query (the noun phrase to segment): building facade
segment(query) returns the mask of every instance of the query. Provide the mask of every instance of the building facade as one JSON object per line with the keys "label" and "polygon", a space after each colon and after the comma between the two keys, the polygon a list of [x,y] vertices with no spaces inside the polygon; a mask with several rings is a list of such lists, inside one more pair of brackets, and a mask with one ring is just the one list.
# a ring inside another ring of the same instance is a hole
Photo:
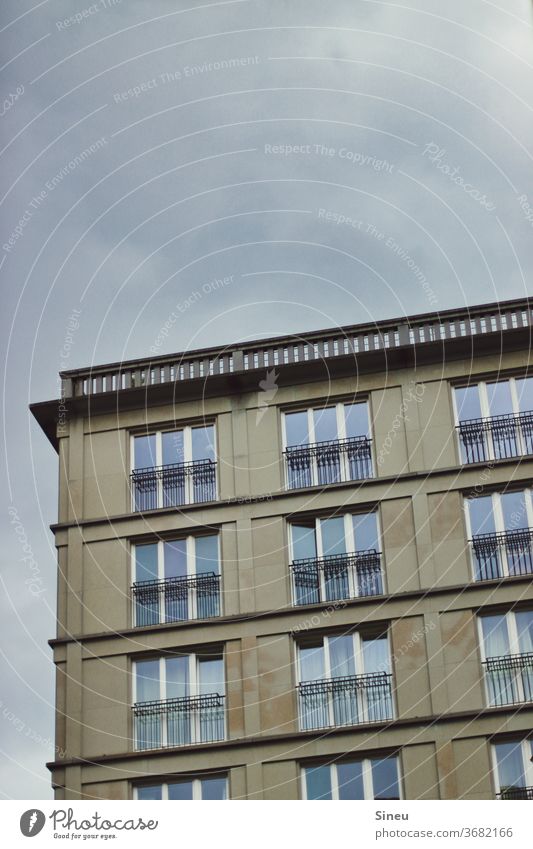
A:
{"label": "building facade", "polygon": [[531,302],[522,300],[256,342],[232,348],[204,350],[63,373],[62,399],[32,405],[32,411],[59,454],[59,519],[53,527],[58,554],[58,625],[52,645],[57,672],[56,760],[49,765],[57,799],[345,799],[484,799],[533,798],[533,376],[528,376],[533,316]]}

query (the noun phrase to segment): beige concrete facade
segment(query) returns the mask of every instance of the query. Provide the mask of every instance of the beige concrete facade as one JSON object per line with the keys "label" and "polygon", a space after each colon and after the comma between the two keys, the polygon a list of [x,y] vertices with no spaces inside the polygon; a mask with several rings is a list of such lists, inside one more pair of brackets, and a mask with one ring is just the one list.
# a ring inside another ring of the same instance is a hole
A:
{"label": "beige concrete facade", "polygon": [[[532,575],[475,583],[464,512],[464,497],[513,485],[532,486],[533,456],[468,465],[461,465],[452,396],[454,383],[526,373],[529,348],[463,358],[426,361],[422,349],[415,365],[323,380],[303,380],[279,387],[266,406],[260,389],[181,401],[178,388],[171,404],[151,404],[149,391],[142,407],[100,414],[94,404],[89,415],[71,414],[58,437],[60,475],[59,520],[54,529],[58,555],[58,626],[53,648],[57,671],[57,758],[51,768],[57,799],[128,799],[141,779],[220,771],[228,774],[231,799],[301,799],[301,766],[335,760],[346,756],[369,757],[398,752],[402,797],[410,799],[491,799],[497,792],[490,749],[493,740],[528,736],[533,726],[533,704],[490,708],[485,689],[477,618],[480,613],[533,607]],[[393,672],[394,720],[316,731],[298,730],[296,646],[304,636],[344,633],[379,623],[388,630]],[[209,646],[223,651],[226,685],[227,739],[218,743],[136,752],[132,740],[132,664],[136,659]],[[287,526],[295,519],[359,511],[376,507],[381,531],[385,595],[298,607],[292,605]],[[132,619],[132,544],[198,532],[206,527],[220,534],[222,589],[221,617],[136,628]],[[354,395],[369,402],[375,478],[287,491],[283,480],[282,412],[354,399]],[[203,422],[215,422],[218,501],[140,513],[131,511],[131,440],[133,434]]]}

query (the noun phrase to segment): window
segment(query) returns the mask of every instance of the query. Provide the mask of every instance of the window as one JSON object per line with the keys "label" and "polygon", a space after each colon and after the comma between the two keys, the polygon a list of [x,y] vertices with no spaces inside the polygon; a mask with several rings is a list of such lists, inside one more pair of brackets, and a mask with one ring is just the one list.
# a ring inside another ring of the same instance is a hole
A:
{"label": "window", "polygon": [[488,459],[503,459],[533,453],[533,377],[526,377],[480,383],[464,387],[456,387],[454,394],[462,463],[481,462]]}
{"label": "window", "polygon": [[136,626],[146,626],[161,623],[200,618],[207,618],[220,615],[220,570],[218,536],[211,534],[204,536],[189,536],[184,538],[138,545],[133,546],[133,576],[134,621]]}
{"label": "window", "polygon": [[293,580],[293,598],[296,605],[317,603],[323,601],[383,594],[383,585],[377,511],[366,513],[352,514],[294,522],[290,526],[291,568]]}
{"label": "window", "polygon": [[390,653],[387,634],[368,635],[357,632],[325,637],[300,645],[298,652],[300,712],[301,730],[333,726],[348,725],[389,719],[393,716]]}
{"label": "window", "polygon": [[495,767],[496,782],[498,793],[502,799],[533,799],[533,765],[531,761],[533,757],[533,739],[526,740],[498,743],[493,746],[493,752]]}
{"label": "window", "polygon": [[355,403],[341,403],[325,407],[285,413],[283,417],[283,427],[287,484],[288,488],[306,487],[372,477],[372,464],[370,443],[368,402],[364,401]]}
{"label": "window", "polygon": [[139,785],[134,788],[134,799],[139,800],[228,800],[228,781],[227,776],[218,775],[212,777],[170,782],[159,784]]}
{"label": "window", "polygon": [[214,500],[216,496],[215,430],[213,425],[188,427],[177,430],[160,432],[133,437],[132,456],[132,484],[134,509],[141,511],[186,504]]}
{"label": "window", "polygon": [[533,511],[532,490],[528,489],[512,491],[473,498],[466,501],[467,532],[472,542],[472,551],[475,580],[479,581],[533,573]]}
{"label": "window", "polygon": [[533,610],[523,610],[480,617],[481,627],[481,641],[488,703],[492,706],[515,704],[533,700]]}
{"label": "window", "polygon": [[304,799],[311,800],[400,800],[400,787],[397,755],[380,758],[340,761],[335,764],[329,764],[306,767],[302,770],[302,780]]}
{"label": "window", "polygon": [[166,746],[177,746],[225,739],[224,696],[225,691],[223,659],[220,654],[176,654],[171,656],[137,661],[134,665],[134,705],[135,745],[137,749],[148,749]]}

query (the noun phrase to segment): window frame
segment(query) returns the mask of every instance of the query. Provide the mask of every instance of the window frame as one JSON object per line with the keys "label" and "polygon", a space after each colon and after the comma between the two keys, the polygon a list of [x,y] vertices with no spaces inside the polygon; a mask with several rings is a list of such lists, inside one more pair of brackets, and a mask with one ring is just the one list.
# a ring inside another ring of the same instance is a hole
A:
{"label": "window frame", "polygon": [[161,801],[169,801],[168,792],[169,784],[188,783],[192,785],[192,801],[211,801],[209,800],[204,800],[201,794],[202,788],[202,781],[217,778],[224,778],[226,782],[226,799],[216,801],[226,801],[230,800],[230,787],[229,772],[219,774],[196,776],[189,779],[183,779],[169,780],[158,782],[154,782],[151,784],[135,784],[132,789],[133,791],[132,798],[136,801],[146,801],[139,799],[138,792],[140,788],[145,787],[153,787],[151,786],[161,787]]}
{"label": "window frame", "polygon": [[[473,538],[469,504],[477,498],[490,497],[492,502],[492,513],[495,529],[494,533],[506,533],[502,504],[502,496],[514,492],[524,493],[524,500],[526,508],[526,516],[529,528],[533,528],[533,487],[525,486],[524,488],[508,490],[507,492],[497,491],[489,492],[470,498],[463,496],[463,504],[466,538],[470,542]],[[507,551],[504,546],[499,556],[502,569],[502,578],[516,577],[509,572]],[[476,577],[476,561],[472,545],[469,543],[470,555],[470,565],[472,578],[475,583],[481,582]]]}
{"label": "window frame", "polygon": [[[502,656],[505,657],[516,655],[520,655],[524,653],[520,647],[518,636],[518,631],[515,616],[516,612],[530,612],[533,616],[533,609],[528,608],[520,609],[516,610],[498,611],[492,613],[480,613],[476,616],[477,622],[480,656],[482,664],[488,660],[483,633],[482,620],[491,616],[503,615],[506,621],[508,641],[508,651]],[[489,683],[489,677],[485,669],[482,666],[482,674],[486,706],[490,708],[495,707],[499,706],[491,702]],[[521,704],[528,704],[531,703],[524,698],[523,685],[520,675],[516,675],[517,690],[519,697],[517,701]]]}
{"label": "window frame", "polygon": [[533,737],[528,737],[519,739],[499,740],[492,741],[490,745],[493,780],[496,795],[502,793],[502,786],[500,782],[499,767],[496,749],[498,745],[509,743],[520,743],[522,756],[522,764],[524,768],[525,780],[525,787],[533,787],[533,764],[531,761],[533,754]]}
{"label": "window frame", "polygon": [[318,801],[320,800],[309,799],[307,791],[307,777],[306,770],[325,766],[329,767],[330,773],[331,799],[325,801],[342,801],[339,796],[338,765],[361,762],[362,766],[362,772],[364,796],[365,801],[375,801],[373,782],[372,769],[372,762],[375,760],[381,760],[385,758],[395,758],[397,783],[399,796],[399,801],[404,798],[403,794],[400,757],[398,752],[392,754],[385,754],[380,757],[364,757],[349,759],[344,759],[329,763],[320,763],[304,765],[300,765],[300,774],[301,796],[302,800],[307,801]]}

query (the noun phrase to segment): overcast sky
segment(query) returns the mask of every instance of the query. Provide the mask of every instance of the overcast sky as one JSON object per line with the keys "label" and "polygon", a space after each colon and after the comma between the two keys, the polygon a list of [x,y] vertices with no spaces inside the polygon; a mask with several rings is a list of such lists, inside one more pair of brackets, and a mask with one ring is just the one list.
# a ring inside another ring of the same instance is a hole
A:
{"label": "overcast sky", "polygon": [[[56,519],[57,456],[28,413],[28,402],[58,397],[58,369],[148,355],[153,345],[161,353],[267,335],[296,332],[531,294],[533,219],[533,4],[527,0],[389,0],[240,0],[205,3],[188,0],[2,0],[0,30],[2,53],[0,270],[5,432],[1,469],[7,480],[2,517],[2,667],[0,677],[1,793],[4,798],[51,798],[46,760],[53,759],[53,666],[47,642],[55,628],[55,551],[48,525]],[[172,311],[181,316],[161,346],[157,337]],[[64,346],[73,309],[80,318],[66,358]],[[203,286],[227,278],[223,286]]]}

